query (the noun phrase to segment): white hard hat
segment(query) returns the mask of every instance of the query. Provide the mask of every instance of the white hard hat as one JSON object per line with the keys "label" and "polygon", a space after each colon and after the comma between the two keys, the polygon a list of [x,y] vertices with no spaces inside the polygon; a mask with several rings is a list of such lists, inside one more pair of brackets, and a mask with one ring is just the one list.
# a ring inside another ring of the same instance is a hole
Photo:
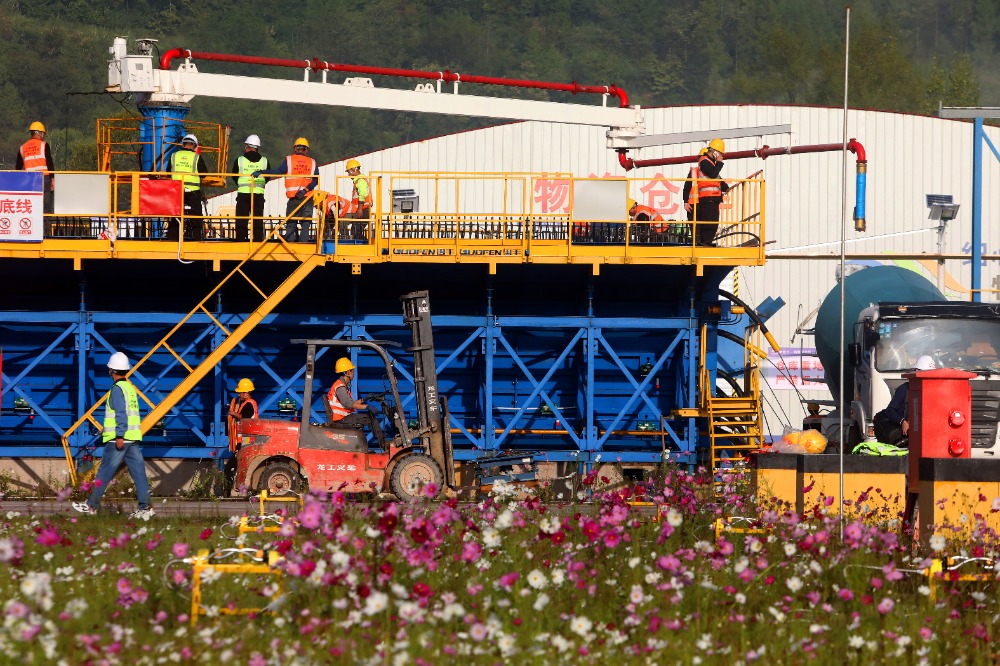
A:
{"label": "white hard hat", "polygon": [[188,142],[188,141],[193,142],[197,147],[199,144],[197,137],[193,134],[189,133],[183,137],[181,143]]}
{"label": "white hard hat", "polygon": [[927,355],[921,355],[917,360],[915,366],[916,370],[931,370],[935,369],[936,365],[933,358]]}
{"label": "white hard hat", "polygon": [[244,143],[249,146],[256,148],[260,148],[261,142],[259,136],[255,134],[250,134],[246,139]]}
{"label": "white hard hat", "polygon": [[130,361],[124,353],[120,352],[115,352],[110,358],[107,364],[107,368],[114,370],[123,372],[128,371],[131,367]]}

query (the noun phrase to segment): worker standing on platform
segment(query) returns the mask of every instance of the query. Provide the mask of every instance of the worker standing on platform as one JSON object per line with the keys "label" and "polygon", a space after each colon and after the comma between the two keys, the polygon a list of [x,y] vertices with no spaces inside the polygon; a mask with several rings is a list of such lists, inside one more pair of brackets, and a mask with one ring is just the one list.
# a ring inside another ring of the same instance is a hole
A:
{"label": "worker standing on platform", "polygon": [[236,454],[241,447],[242,441],[240,432],[241,422],[245,420],[258,418],[259,414],[257,402],[251,397],[251,392],[256,389],[253,383],[249,378],[241,378],[237,384],[235,391],[237,395],[230,401],[227,419],[227,428],[229,440],[229,450],[232,455],[226,461],[224,472],[226,483],[224,495],[228,496],[231,491],[237,470],[237,461]]}
{"label": "worker standing on platform", "polygon": [[[310,242],[311,225],[314,208],[311,193],[317,187],[319,171],[316,161],[309,156],[309,143],[306,138],[300,137],[295,140],[293,147],[293,154],[288,156],[280,165],[269,170],[254,171],[251,175],[254,179],[261,175],[285,175],[285,190],[287,198],[286,213],[287,220],[284,237],[288,242]],[[295,210],[299,209],[294,218],[290,217]]]}
{"label": "worker standing on platform", "polygon": [[[684,185],[682,193],[682,198],[684,202],[684,208],[687,213],[687,219],[690,221],[694,220],[695,211],[698,201],[698,190],[694,185],[701,175],[698,163],[690,168],[687,176],[687,180]],[[707,154],[709,148],[702,148],[699,152],[699,159]]]}
{"label": "worker standing on platform", "polygon": [[632,233],[633,238],[644,239],[650,241],[656,241],[660,240],[660,235],[666,232],[668,228],[666,224],[662,224],[663,220],[662,216],[653,208],[643,205],[638,204],[635,200],[630,198],[628,201],[628,214],[631,221],[644,222],[651,223],[638,225],[638,228],[634,227]]}
{"label": "worker standing on platform", "polygon": [[[203,205],[205,197],[202,187],[202,174],[209,173],[204,158],[197,152],[199,139],[193,134],[187,134],[182,138],[181,149],[174,151],[170,158],[170,170],[173,174],[172,178],[183,182],[184,240],[200,240],[202,236],[200,229],[202,223]],[[178,240],[179,230],[175,219],[172,227],[168,222],[167,240]]]}
{"label": "worker standing on platform", "polygon": [[29,127],[30,138],[19,148],[15,163],[15,170],[43,172],[43,214],[50,214],[54,213],[54,162],[52,157],[50,145],[45,141],[46,131],[45,126],[39,121],[34,121]]}
{"label": "worker standing on platform", "polygon": [[725,143],[717,138],[709,142],[706,154],[702,156],[698,164],[700,178],[695,183],[697,204],[696,219],[696,244],[703,246],[714,246],[720,218],[720,205],[729,185],[718,179],[724,164]]}
{"label": "worker standing on platform", "polygon": [[135,519],[148,520],[156,514],[150,506],[150,494],[144,459],[139,447],[142,437],[138,392],[125,376],[132,365],[123,352],[114,352],[106,364],[114,383],[108,397],[103,425],[103,441],[105,445],[99,470],[92,493],[86,502],[73,503],[73,508],[81,513],[90,514],[96,513],[101,499],[123,461],[135,485],[139,509],[130,516]]}
{"label": "worker standing on platform", "polygon": [[[385,438],[376,416],[377,406],[367,404],[362,400],[355,400],[350,391],[355,372],[355,367],[348,358],[344,357],[336,361],[335,370],[340,375],[331,387],[327,395],[329,410],[330,425],[338,427],[359,429],[367,425],[379,443],[384,446]],[[369,410],[361,413],[357,410]]]}
{"label": "worker standing on platform", "polygon": [[[350,159],[346,164],[346,171],[353,183],[351,199],[346,211],[341,214],[341,219],[348,219],[369,220],[371,213],[371,209],[373,201],[368,180],[361,173],[361,166],[358,160]],[[363,239],[367,237],[365,233],[365,225],[354,223],[352,229],[346,230],[342,237],[357,239]]]}
{"label": "worker standing on platform", "polygon": [[267,169],[269,165],[267,158],[262,156],[259,151],[261,143],[258,135],[252,134],[246,138],[244,153],[234,161],[231,172],[239,175],[231,177],[237,187],[235,210],[236,224],[236,241],[245,241],[249,239],[250,221],[252,218],[253,242],[261,242],[264,238],[264,208],[265,198],[264,194],[266,181],[263,177],[252,177],[253,172]]}

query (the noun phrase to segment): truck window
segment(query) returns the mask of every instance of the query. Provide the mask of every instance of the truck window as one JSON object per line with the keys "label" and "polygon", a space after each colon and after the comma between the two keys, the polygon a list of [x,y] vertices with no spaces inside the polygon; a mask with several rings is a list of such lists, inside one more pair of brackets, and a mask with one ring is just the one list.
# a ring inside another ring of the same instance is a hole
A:
{"label": "truck window", "polygon": [[945,367],[973,371],[985,369],[999,370],[1000,366],[997,351],[1000,347],[1000,321],[950,318],[908,319],[885,319],[878,322],[879,340],[874,349],[875,367],[880,372],[906,372],[912,370],[917,359],[922,355],[932,356],[938,368]]}

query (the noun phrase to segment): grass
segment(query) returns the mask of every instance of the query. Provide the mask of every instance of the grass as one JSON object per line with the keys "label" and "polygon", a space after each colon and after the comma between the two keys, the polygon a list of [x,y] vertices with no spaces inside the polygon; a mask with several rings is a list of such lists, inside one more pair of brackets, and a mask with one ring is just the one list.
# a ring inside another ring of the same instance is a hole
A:
{"label": "grass", "polygon": [[[781,507],[748,506],[742,495],[711,502],[710,478],[668,469],[659,481],[561,505],[499,494],[474,505],[435,501],[361,503],[339,494],[308,498],[303,509],[283,523],[280,532],[237,535],[234,527],[210,518],[158,518],[138,523],[119,516],[65,516],[31,517],[0,510],[0,591],[5,599],[0,648],[10,663],[99,664],[221,663],[246,664],[538,664],[747,664],[996,663],[995,635],[998,612],[995,575],[983,582],[940,581],[932,603],[924,570],[932,557],[947,554],[989,558],[997,556],[997,535],[982,528],[966,542],[935,543],[941,550],[923,552],[878,516],[840,526],[822,504],[800,516]],[[202,577],[204,617],[191,627],[192,556],[201,548],[219,551],[212,564],[237,562],[225,549],[263,548],[281,554],[281,577],[222,573],[210,565]],[[751,516],[754,531],[725,533],[716,541],[713,522],[726,511]],[[660,504],[664,520],[657,522],[627,503],[638,496]],[[237,618],[222,613],[250,605],[274,611]]]}

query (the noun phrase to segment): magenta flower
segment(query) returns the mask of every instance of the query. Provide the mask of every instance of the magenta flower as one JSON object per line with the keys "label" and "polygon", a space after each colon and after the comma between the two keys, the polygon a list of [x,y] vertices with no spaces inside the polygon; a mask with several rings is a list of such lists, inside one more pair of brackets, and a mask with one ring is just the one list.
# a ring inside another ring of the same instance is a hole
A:
{"label": "magenta flower", "polygon": [[61,540],[58,530],[50,526],[41,530],[35,540],[35,543],[48,547],[57,546]]}
{"label": "magenta flower", "polygon": [[846,588],[843,588],[838,591],[838,595],[841,600],[846,601],[850,601],[854,599],[854,594],[851,590]]}
{"label": "magenta flower", "polygon": [[482,549],[478,542],[469,541],[464,543],[462,547],[461,560],[472,563],[478,560],[482,553]]}
{"label": "magenta flower", "polygon": [[499,584],[506,589],[509,590],[513,584],[513,583],[517,581],[519,577],[519,572],[511,572],[501,576],[499,580]]}
{"label": "magenta flower", "polygon": [[608,548],[615,548],[619,544],[621,539],[620,535],[616,532],[610,532],[610,531],[605,534],[604,539],[605,546]]}
{"label": "magenta flower", "polygon": [[173,545],[172,550],[173,555],[177,558],[184,558],[188,555],[189,548],[187,544],[182,542],[178,542]]}

